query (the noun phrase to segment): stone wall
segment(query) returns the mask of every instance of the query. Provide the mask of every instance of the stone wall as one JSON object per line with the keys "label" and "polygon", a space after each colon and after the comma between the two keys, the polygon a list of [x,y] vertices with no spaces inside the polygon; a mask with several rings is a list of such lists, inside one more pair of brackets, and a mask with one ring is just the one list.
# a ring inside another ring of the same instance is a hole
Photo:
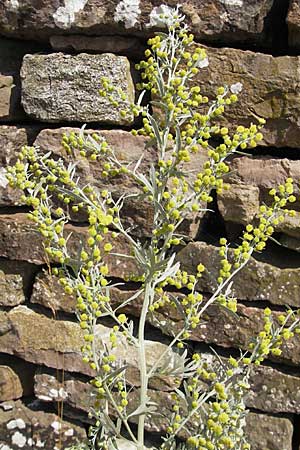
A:
{"label": "stone wall", "polygon": [[[5,167],[13,162],[21,146],[28,143],[64,156],[60,143],[63,131],[87,123],[87,128],[104,134],[121,158],[137,159],[145,151],[144,167],[155,159],[155,154],[142,137],[133,137],[129,131],[134,124],[132,116],[122,121],[117,110],[98,95],[100,75],[107,76],[134,98],[134,84],[138,78],[133,66],[142,56],[147,36],[152,34],[151,13],[161,2],[153,0],[0,0],[0,165]],[[226,116],[227,122],[246,124],[257,114],[267,119],[262,145],[250,154],[236,157],[231,161],[230,190],[215,198],[212,211],[206,214],[196,223],[185,223],[184,232],[194,239],[177,255],[183,266],[193,272],[201,260],[209,269],[201,280],[201,288],[205,294],[213,291],[218,257],[217,245],[220,236],[227,235],[231,242],[238,242],[242,226],[253,219],[261,201],[268,201],[268,190],[288,177],[300,180],[300,40],[300,0],[182,0],[182,9],[198,42],[206,46],[210,61],[209,67],[202,70],[198,82],[209,93],[219,84],[242,82],[244,89],[239,102]],[[90,388],[88,382],[89,371],[81,361],[80,351],[82,334],[74,316],[74,300],[66,295],[47,275],[41,240],[26,217],[26,211],[19,194],[5,185],[4,170],[0,170],[0,450],[27,448],[62,449],[86,435]],[[298,215],[285,221],[276,231],[276,242],[271,243],[264,254],[255,258],[235,280],[234,289],[239,302],[237,319],[217,308],[211,308],[204,320],[192,335],[191,344],[201,352],[209,352],[212,345],[226,358],[240,348],[245,348],[250,338],[260,327],[266,305],[278,315],[287,304],[300,308],[300,202],[294,205]],[[246,403],[251,410],[246,427],[254,450],[300,450],[300,340],[298,336],[284,346],[282,356],[267,361],[252,374],[252,389]],[[164,324],[162,331],[155,323],[149,325],[148,358],[153,360],[165,347],[166,338],[181,322],[171,311],[163,310],[160,314]],[[136,234],[148,236],[151,211],[128,201],[124,218]],[[151,395],[167,412],[174,379],[153,379]],[[100,188],[99,168],[79,160],[78,167],[83,178]],[[135,268],[111,257],[111,276],[120,279]],[[137,387],[136,356],[125,348],[120,349],[131,368],[130,382]],[[119,179],[110,181],[108,187],[116,193],[133,191],[135,187]],[[84,219],[72,226],[74,250],[79,236],[86,232]],[[129,295],[134,287],[125,284],[124,289],[113,291],[113,299],[117,302]],[[156,433],[165,425],[159,418],[147,423],[148,432]],[[125,242],[116,240],[117,252],[128,252]],[[98,324],[104,340],[108,332],[107,324]],[[139,302],[128,312],[135,318],[139,313]],[[190,164],[200,168],[203,161],[199,157]],[[165,4],[176,6],[176,0],[166,0]],[[132,404],[137,391],[132,391]]]}

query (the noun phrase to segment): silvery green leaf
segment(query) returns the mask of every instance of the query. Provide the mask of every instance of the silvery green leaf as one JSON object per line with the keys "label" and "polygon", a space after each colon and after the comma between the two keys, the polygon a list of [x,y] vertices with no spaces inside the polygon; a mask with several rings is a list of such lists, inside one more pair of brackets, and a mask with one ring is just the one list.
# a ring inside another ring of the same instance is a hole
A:
{"label": "silvery green leaf", "polygon": [[150,192],[152,192],[152,188],[153,189],[151,184],[150,184],[148,180],[145,176],[145,175],[138,173],[140,174],[136,175],[137,179],[143,183],[145,187],[146,186]]}
{"label": "silvery green leaf", "polygon": [[137,101],[137,106],[140,106],[142,102],[144,96],[146,92],[146,90],[143,90],[140,94]]}
{"label": "silvery green leaf", "polygon": [[143,290],[144,289],[141,289],[138,291],[128,299],[125,301],[120,305],[114,309],[115,313],[118,309],[122,309],[123,308],[133,300],[135,299],[142,294]]}
{"label": "silvery green leaf", "polygon": [[139,416],[143,414],[150,415],[156,413],[158,405],[157,404],[157,403],[149,401],[150,400],[149,397],[147,397],[146,402],[146,406],[141,405],[135,410],[126,417],[129,418],[136,416]]}
{"label": "silvery green leaf", "polygon": [[176,127],[176,151],[178,152],[182,147],[181,135],[179,127]]}
{"label": "silvery green leaf", "polygon": [[150,115],[148,117],[155,135],[155,136],[160,148],[162,146],[162,142],[158,125],[155,119]]}
{"label": "silvery green leaf", "polygon": [[158,284],[166,279],[166,278],[174,276],[179,269],[180,267],[180,262],[177,262],[173,267],[169,267],[155,280],[155,284]]}
{"label": "silvery green leaf", "polygon": [[134,175],[137,171],[141,163],[143,158],[144,158],[144,154],[142,154],[139,159],[135,165],[135,166],[133,170]]}

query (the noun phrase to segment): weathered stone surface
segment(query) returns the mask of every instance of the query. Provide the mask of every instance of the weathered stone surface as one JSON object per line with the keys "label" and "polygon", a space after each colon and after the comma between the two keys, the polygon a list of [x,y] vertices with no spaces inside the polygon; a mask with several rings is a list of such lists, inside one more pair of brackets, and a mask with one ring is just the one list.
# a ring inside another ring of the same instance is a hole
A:
{"label": "weathered stone surface", "polygon": [[245,225],[246,224],[251,223],[259,210],[260,203],[259,198],[259,188],[256,186],[230,184],[230,189],[218,194],[218,208],[223,218],[227,221],[237,222]]}
{"label": "weathered stone surface", "polygon": [[[87,375],[92,375],[93,373],[89,366],[82,361],[81,348],[83,341],[83,332],[77,323],[65,321],[57,321],[54,328],[53,320],[36,313],[24,306],[19,306],[6,313],[0,311],[0,344],[2,352],[18,356],[30,362],[41,364],[50,367],[67,370],[74,372],[80,372]],[[118,336],[118,344],[116,349],[111,351],[116,355],[117,360],[121,361],[128,366],[127,375],[129,382],[134,385],[139,385],[138,368],[138,354],[136,348],[127,344],[121,332]],[[147,340],[145,345],[147,358],[147,364],[151,367],[157,359],[166,349],[166,345],[159,342]],[[155,375],[150,383],[154,387],[164,390],[168,390],[177,386],[177,381],[173,376]],[[105,345],[110,347],[110,328],[99,324],[96,328],[95,337],[96,344],[100,349]],[[167,357],[171,361],[167,364],[179,364],[181,360],[173,353],[168,352]],[[49,333],[49,329],[53,329],[53,333]]]}
{"label": "weathered stone surface", "polygon": [[254,408],[265,412],[276,413],[282,412],[299,414],[300,408],[300,378],[279,371],[271,367],[261,366],[254,369],[250,379],[251,389],[246,401],[247,407]]}
{"label": "weathered stone surface", "polygon": [[14,306],[24,302],[25,298],[31,293],[32,285],[35,275],[38,270],[36,266],[23,261],[11,261],[0,257],[0,283],[1,291],[0,306]]}
{"label": "weathered stone surface", "polygon": [[[218,195],[218,206],[221,214],[225,221],[242,224],[244,225],[251,222],[258,213],[260,204],[264,203],[269,204],[272,202],[272,198],[269,194],[270,189],[275,188],[284,183],[287,178],[291,178],[295,181],[294,186],[296,196],[299,192],[298,181],[300,178],[300,162],[296,160],[292,160],[266,157],[237,157],[230,162],[231,171],[228,178],[230,189]],[[276,226],[276,230],[295,238],[300,238],[300,226],[299,199],[290,206],[296,210],[296,216],[292,217],[286,216],[284,222]],[[292,242],[289,246],[286,242],[286,246],[293,248]]]}
{"label": "weathered stone surface", "polygon": [[293,178],[295,182],[295,193],[299,192],[298,180],[300,179],[300,160],[290,160],[286,158],[277,158],[257,156],[253,157],[244,156],[234,158],[230,164],[231,171],[228,178],[229,182],[234,184],[247,185],[258,187],[260,192],[260,199],[266,202],[270,203],[271,198],[268,193],[270,189],[275,188],[279,185],[284,183],[287,178]]}
{"label": "weathered stone surface", "polygon": [[[151,163],[155,163],[156,159],[156,151],[151,147],[147,147],[147,139],[141,136],[134,137],[130,132],[119,130],[86,130],[86,135],[95,133],[103,137],[114,151],[119,160],[123,163],[130,163],[130,167],[133,168],[135,164],[143,154],[144,156],[140,166],[140,170],[147,171]],[[77,165],[76,169],[83,185],[89,182],[100,190],[105,188],[116,194],[138,192],[137,185],[128,177],[123,175],[112,177],[104,178],[101,174],[103,170],[102,165],[98,162],[89,162],[77,152],[75,155]],[[34,145],[39,147],[43,152],[51,151],[55,155],[62,157],[66,161],[70,159],[61,144],[62,137],[64,133],[69,134],[72,132],[79,133],[80,129],[64,127],[64,128],[42,130],[38,135],[34,143]]]}
{"label": "weathered stone surface", "polygon": [[[21,97],[20,78],[19,73],[23,56],[26,53],[34,51],[39,51],[37,45],[33,46],[29,43],[4,39],[0,37],[0,122],[5,121],[10,121],[22,119],[26,116],[21,106]],[[0,8],[2,8],[4,4],[0,4]]]}
{"label": "weathered stone surface", "polygon": [[66,36],[62,35],[50,36],[50,43],[53,49],[57,51],[95,52],[96,53],[111,53],[129,56],[136,58],[142,58],[144,47],[140,40],[134,37],[122,36],[114,36],[113,38],[110,36],[95,36],[91,37],[87,36],[77,35]]}
{"label": "weathered stone surface", "polygon": [[[239,348],[247,350],[249,345],[252,340],[264,328],[264,317],[263,310],[255,307],[248,307],[242,304],[238,304],[236,315],[215,305],[208,308],[203,315],[200,323],[192,332],[190,339],[194,341],[217,345],[226,348]],[[163,310],[155,315],[160,322],[154,321],[153,325],[159,327],[164,334],[172,336],[183,328],[183,318],[176,312],[168,310]],[[300,339],[297,334],[294,338],[283,343],[282,348],[282,353],[280,357],[270,357],[270,359],[285,363],[296,367],[300,362],[299,350],[300,352]],[[279,312],[273,311],[273,317],[279,316]]]}
{"label": "weathered stone surface", "polygon": [[[27,217],[26,214],[20,213],[8,215],[0,215],[0,256],[13,260],[22,261],[27,261],[36,264],[45,264],[46,262],[44,250],[41,237],[34,225]],[[124,277],[137,272],[137,267],[132,259],[112,255],[104,256],[103,259],[108,263],[111,276],[124,278]],[[66,225],[66,235],[71,235],[69,242],[70,253],[76,256],[82,242],[85,246],[87,235],[87,227],[80,226]],[[110,232],[105,235],[105,239],[101,242],[100,249],[108,241],[112,242],[115,253],[128,255],[130,252],[130,246],[120,235],[113,240]]]}
{"label": "weathered stone surface", "polygon": [[23,289],[23,281],[21,275],[15,274],[6,274],[0,269],[0,289],[1,293],[0,300],[0,306],[15,306],[25,301],[25,297]]}
{"label": "weathered stone surface", "polygon": [[111,54],[95,55],[81,54],[76,56],[66,55],[59,53],[54,53],[47,55],[25,55],[21,69],[22,89],[22,103],[26,113],[32,117],[41,121],[56,122],[64,121],[99,122],[111,124],[130,124],[133,120],[133,116],[123,119],[120,115],[120,110],[125,108],[128,103],[121,100],[118,107],[113,107],[107,98],[101,97],[98,91],[101,85],[99,80],[103,76],[107,76],[112,84],[121,88],[127,94],[129,103],[134,100],[134,87],[130,72],[130,65],[126,57]]}
{"label": "weathered stone surface", "polygon": [[297,87],[299,83],[299,57],[292,57],[288,56],[276,57],[264,54],[226,48],[207,48],[209,67],[202,69],[197,77],[197,82],[205,93],[211,98],[215,98],[215,90],[218,85],[231,85],[238,82],[243,83],[243,90],[239,96],[239,101],[233,106],[227,109],[223,121],[232,128],[239,124],[248,126],[253,120],[253,113],[267,120],[264,130],[264,139],[261,144],[279,147],[288,146],[298,148],[300,140],[300,134],[298,122],[300,103]]}
{"label": "weathered stone surface", "polygon": [[42,411],[38,411],[32,410],[21,403],[20,400],[15,402],[4,403],[10,409],[2,409],[0,406],[0,446],[4,449],[18,450],[21,448],[38,448],[42,447],[46,450],[51,450],[59,448],[58,446],[63,446],[60,448],[66,448],[78,442],[84,442],[86,439],[86,433],[84,429],[69,422],[63,420],[55,414],[46,413]]}
{"label": "weathered stone surface", "polygon": [[273,417],[268,415],[249,413],[246,426],[246,433],[251,444],[251,450],[292,450],[292,445],[293,427],[292,423],[289,419],[278,417]]}
{"label": "weathered stone surface", "polygon": [[18,92],[15,88],[13,76],[7,75],[0,75],[0,119],[6,119],[11,118],[12,114],[11,110],[17,109],[17,106],[20,100],[20,91]]}
{"label": "weathered stone surface", "polygon": [[[264,317],[263,310],[255,307],[248,307],[242,304],[238,304],[237,316],[232,314],[226,310],[213,305],[208,308],[203,316],[199,325],[192,331],[191,340],[199,342],[213,343],[228,348],[240,348],[247,349],[253,337],[257,335],[263,328],[264,324]],[[54,277],[50,281],[48,276],[44,274],[40,274],[36,279],[33,290],[31,301],[42,305],[53,310],[62,310],[73,314],[75,310],[75,299],[70,296],[66,296]],[[183,318],[180,312],[176,309],[172,307],[165,307],[158,310],[155,314],[155,319],[151,316],[147,317],[149,321],[154,327],[159,328],[166,335],[172,336],[179,331],[184,325]],[[297,365],[300,361],[299,351],[300,347],[300,339],[296,336],[292,340],[285,343],[282,348],[283,351],[280,360],[292,365]],[[113,287],[110,291],[111,305],[118,306],[134,295],[136,291],[130,290],[121,290]],[[141,309],[142,299],[138,297],[126,305],[123,311],[139,318]],[[279,312],[273,311],[274,317],[279,316]],[[178,297],[183,297],[179,292]]]}
{"label": "weathered stone surface", "polygon": [[0,400],[1,402],[9,400],[17,399],[22,397],[23,392],[22,385],[18,376],[10,366],[0,365]]}
{"label": "weathered stone surface", "polygon": [[[149,170],[151,164],[155,164],[157,160],[157,151],[152,147],[147,146],[149,140],[141,136],[134,137],[131,133],[121,130],[86,130],[87,135],[94,133],[98,133],[106,139],[120,161],[125,164],[130,164],[129,168],[133,169],[138,161],[143,156],[139,166],[139,172],[148,174]],[[140,187],[127,175],[120,174],[119,176],[103,178],[102,173],[103,169],[101,163],[92,163],[81,157],[78,151],[74,158],[77,164],[76,169],[82,185],[88,183],[100,190],[107,189],[117,198],[125,194],[141,193]],[[139,197],[133,197],[124,199],[124,205],[121,211],[121,217],[124,221],[126,227],[130,227],[132,235],[147,236],[152,235],[153,221],[153,209],[150,203],[143,199],[145,207],[141,209],[141,201]],[[38,147],[45,152],[51,151],[55,154],[69,161],[70,159],[61,145],[62,133],[79,132],[79,128],[60,128],[58,129],[46,129],[40,132],[34,143]],[[197,172],[201,171],[204,163],[207,159],[207,155],[203,150],[198,153],[191,155],[191,161],[184,164],[184,169],[187,173],[190,181],[196,176]],[[184,234],[194,238],[198,231],[200,220],[204,213],[190,214],[182,224],[179,231]],[[74,221],[83,221],[82,215],[71,214]]]}
{"label": "weathered stone surface", "polygon": [[[243,270],[238,273],[233,282],[233,291],[237,298],[241,300],[248,300],[252,301],[267,300],[276,305],[283,305],[300,306],[300,300],[299,284],[300,270],[297,268],[280,268],[264,262],[260,262],[252,257]],[[199,280],[199,288],[205,292],[214,292],[220,266],[220,259],[218,247],[208,245],[203,242],[190,243],[179,252],[178,259],[181,263],[183,269],[187,270],[191,273],[196,272],[196,267],[201,261],[207,269]]]}
{"label": "weathered stone surface", "polygon": [[[255,450],[291,450],[293,428],[290,420],[286,419],[259,414],[250,413],[247,417],[246,422],[246,433],[252,445]],[[47,374],[38,374],[35,378],[35,391],[36,395],[40,400],[51,402],[59,401],[63,399],[66,406],[65,412],[67,416],[73,417],[76,412],[68,410],[68,406],[83,412],[87,412],[90,404],[90,395],[93,388],[88,384],[76,379],[67,379],[64,384],[59,383],[54,376]],[[161,432],[166,430],[167,424],[166,418],[172,414],[172,407],[173,403],[170,393],[149,390],[150,399],[157,404],[160,415],[154,415],[146,420],[145,428],[150,432]],[[129,403],[128,410],[130,411],[136,408],[138,400],[138,390],[134,390],[129,393],[128,397]],[[194,426],[191,421],[190,425],[193,430]],[[134,417],[129,421],[136,421]],[[85,416],[80,416],[86,420]],[[185,437],[181,432],[181,437]],[[258,446],[260,442],[263,446]]]}
{"label": "weathered stone surface", "polygon": [[289,46],[297,50],[298,49],[300,48],[300,5],[298,0],[291,0],[289,3],[289,7],[287,19],[288,31],[288,38]]}
{"label": "weathered stone surface", "polygon": [[[45,39],[54,34],[75,34],[75,33],[96,35],[111,34],[147,34],[154,31],[153,26],[149,26],[151,15],[160,4],[152,0],[136,0],[130,3],[118,0],[107,2],[103,0],[80,0],[75,4],[71,1],[60,2],[41,0],[33,7],[30,0],[20,0],[16,3],[11,0],[0,4],[0,32],[4,35],[22,37],[29,39]],[[207,1],[183,0],[182,5],[182,11],[186,16],[187,22],[197,37],[207,41],[238,42],[249,42],[254,43],[263,42],[265,46],[271,43],[266,38],[264,22],[266,17],[270,15],[273,2],[272,0],[238,0],[234,1],[224,0],[205,0]],[[172,0],[167,0],[163,3],[173,7],[177,4]],[[239,14],[242,6],[243,14]]]}
{"label": "weathered stone surface", "polygon": [[15,163],[17,154],[19,153],[22,147],[28,143],[26,129],[13,126],[2,125],[0,128],[0,144],[1,148],[0,157],[0,207],[17,204],[20,196],[20,192],[12,188],[8,185],[5,177],[5,173],[2,167],[4,168]]}

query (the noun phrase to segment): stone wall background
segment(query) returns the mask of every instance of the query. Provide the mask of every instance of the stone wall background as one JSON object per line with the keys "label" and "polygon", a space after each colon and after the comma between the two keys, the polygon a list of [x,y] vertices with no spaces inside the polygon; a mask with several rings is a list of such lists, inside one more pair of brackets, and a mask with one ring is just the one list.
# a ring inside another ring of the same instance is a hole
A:
{"label": "stone wall background", "polygon": [[[65,128],[77,128],[86,122],[88,129],[104,134],[115,147],[121,158],[137,160],[145,148],[145,139],[131,136],[132,119],[121,122],[117,111],[98,95],[100,75],[109,76],[133,98],[135,81],[139,80],[133,66],[142,57],[147,37],[152,34],[151,15],[160,4],[158,0],[0,0],[0,163],[3,168],[14,162],[21,145],[33,143],[64,157],[59,141]],[[243,225],[253,219],[261,201],[268,201],[267,191],[289,177],[300,180],[300,56],[300,0],[182,0],[182,9],[198,42],[207,46],[210,66],[200,72],[199,83],[209,95],[218,84],[242,82],[244,87],[239,104],[227,114],[227,122],[249,124],[255,113],[267,119],[262,145],[247,155],[235,157],[231,162],[230,191],[214,197],[214,213],[207,213],[194,223],[186,221],[183,232],[195,239],[177,255],[183,266],[193,271],[200,260],[210,269],[200,282],[204,294],[213,290],[218,257],[217,247],[220,236],[226,235],[232,243],[238,242]],[[80,360],[81,332],[74,316],[74,302],[47,275],[41,240],[26,217],[26,209],[18,194],[5,185],[4,172],[0,167],[0,415],[0,450],[28,448],[60,449],[85,436],[89,398],[88,371]],[[287,304],[300,308],[300,202],[295,205],[297,216],[284,222],[276,232],[276,239],[282,244],[270,243],[264,255],[257,255],[235,281],[234,288],[239,301],[239,321],[216,307],[210,309],[205,320],[192,336],[191,347],[209,355],[211,346],[227,357],[245,346],[262,322],[263,310],[267,305],[278,315]],[[247,427],[254,450],[300,450],[300,337],[285,345],[281,357],[268,360],[253,373],[253,388],[247,402],[250,412]],[[160,330],[155,323],[149,324],[148,337],[149,360],[163,349],[171,330],[180,325],[180,319],[165,309],[160,315],[166,325]],[[127,203],[124,216],[134,233],[147,237],[151,211],[133,202]],[[153,380],[151,395],[167,410],[175,380],[170,378]],[[97,166],[80,161],[78,166],[83,179],[99,187],[103,186]],[[110,258],[113,279],[121,279],[135,267]],[[138,388],[135,356],[124,347],[121,351],[132,369],[130,382]],[[120,179],[110,181],[108,187],[116,193],[133,191],[135,187]],[[74,250],[79,236],[87,232],[83,218],[72,225]],[[126,283],[122,290],[115,289],[114,302],[127,297],[136,286]],[[165,425],[159,418],[146,425],[152,437]],[[153,149],[146,147],[145,168],[155,157]],[[117,252],[129,251],[124,242],[116,240]],[[133,318],[138,316],[139,306],[137,301],[129,311]],[[98,325],[104,340],[107,335],[108,324]],[[200,168],[203,161],[198,156],[190,165]],[[173,7],[177,2],[168,0],[163,3]],[[133,404],[137,393],[136,389],[132,393]],[[63,408],[64,421],[59,420]]]}

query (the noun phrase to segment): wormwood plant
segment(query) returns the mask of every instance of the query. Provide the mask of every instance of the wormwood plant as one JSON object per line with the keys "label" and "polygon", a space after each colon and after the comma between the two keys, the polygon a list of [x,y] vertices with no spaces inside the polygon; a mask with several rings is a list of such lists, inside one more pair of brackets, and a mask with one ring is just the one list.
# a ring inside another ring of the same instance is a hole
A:
{"label": "wormwood plant", "polygon": [[[15,166],[10,168],[7,176],[10,184],[23,190],[23,199],[32,209],[29,215],[44,239],[45,251],[52,263],[51,273],[58,277],[66,292],[77,297],[76,313],[84,335],[82,350],[83,360],[95,372],[92,380],[94,405],[89,415],[96,420],[89,434],[89,448],[94,450],[126,447],[141,450],[145,448],[145,432],[151,418],[160,414],[160,407],[150,399],[149,383],[154,376],[167,375],[177,379],[178,388],[174,389],[170,415],[161,418],[162,434],[157,448],[164,450],[182,449],[215,450],[231,449],[246,450],[251,448],[244,435],[246,411],[245,397],[249,389],[249,377],[252,365],[258,365],[269,355],[280,355],[282,343],[299,331],[297,313],[291,310],[273,320],[270,309],[266,308],[264,327],[249,345],[248,351],[228,360],[190,352],[187,343],[210,305],[215,304],[236,313],[236,300],[230,291],[233,278],[247,263],[253,252],[261,252],[285,214],[295,214],[286,205],[297,200],[293,194],[293,180],[289,179],[276,190],[269,192],[273,198],[272,206],[262,205],[254,225],[248,224],[239,244],[231,251],[225,237],[220,240],[220,268],[216,291],[206,300],[198,290],[198,282],[206,268],[199,262],[196,273],[192,274],[182,270],[176,258],[175,247],[185,244],[185,238],[179,231],[185,217],[198,216],[212,200],[211,192],[227,188],[223,180],[228,171],[227,158],[242,149],[255,147],[262,137],[261,130],[265,120],[259,119],[248,127],[238,126],[233,133],[219,123],[226,108],[237,101],[241,83],[218,88],[214,99],[210,100],[200,90],[195,77],[208,62],[205,50],[196,45],[179,11],[164,7],[156,20],[166,25],[167,33],[158,33],[148,41],[150,47],[145,53],[145,60],[136,66],[141,72],[140,96],[136,104],[128,104],[126,94],[102,77],[101,95],[117,106],[120,100],[128,106],[121,111],[122,116],[141,116],[143,126],[131,133],[148,137],[149,144],[157,150],[157,159],[145,174],[140,170],[143,154],[138,162],[121,162],[105,139],[98,134],[89,134],[83,129],[77,134],[63,135],[62,145],[68,156],[65,160],[42,152],[38,148],[25,146],[21,151]],[[82,183],[76,175],[76,159],[79,155],[102,168],[102,178],[126,176],[140,188],[140,194],[133,194],[139,202],[146,202],[153,212],[152,235],[144,243],[126,228],[120,214],[126,195],[116,199],[110,192]],[[117,305],[111,299],[113,285],[106,256],[114,257],[114,242],[119,235],[131,245],[131,254],[116,256],[133,259],[137,271],[127,277],[139,282],[139,287],[134,295]],[[145,329],[147,320],[163,329],[156,312],[162,308],[174,309],[182,318],[182,328],[172,336],[168,346],[152,365],[146,360]],[[118,345],[125,340],[137,352],[139,376],[138,403],[134,406],[132,400],[133,387],[128,384],[127,366],[116,357]],[[87,236],[76,254],[69,245],[73,238],[65,227],[70,219],[68,211],[85,213],[89,224]],[[113,321],[108,345],[103,345],[95,324],[105,316]],[[184,167],[193,155],[205,151],[208,159],[199,173],[190,172]],[[139,298],[141,309],[137,330],[123,309]],[[145,91],[150,91],[153,99],[146,107],[142,101]],[[58,207],[57,199],[68,207]]]}

